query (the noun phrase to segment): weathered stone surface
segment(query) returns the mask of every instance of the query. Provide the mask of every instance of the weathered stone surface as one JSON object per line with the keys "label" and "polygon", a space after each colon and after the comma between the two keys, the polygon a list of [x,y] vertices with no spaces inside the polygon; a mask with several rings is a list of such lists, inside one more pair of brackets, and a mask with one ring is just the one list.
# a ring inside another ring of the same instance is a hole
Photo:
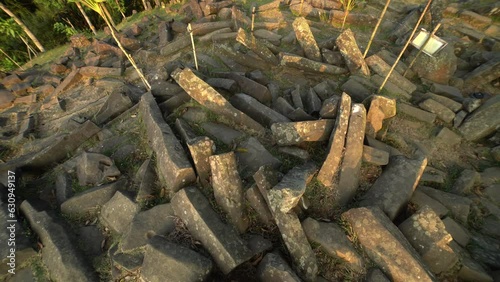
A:
{"label": "weathered stone surface", "polygon": [[208,201],[198,189],[194,187],[187,187],[176,193],[172,199],[171,204],[175,214],[183,220],[191,234],[195,239],[200,241],[206,250],[208,251],[223,273],[227,274],[236,267],[250,259],[252,255],[243,240],[239,237],[234,229],[221,222],[216,213],[212,209]]}
{"label": "weathered stone surface", "polygon": [[83,186],[88,185],[96,185],[104,182],[109,177],[116,177],[120,176],[120,172],[114,163],[112,159],[104,155],[95,153],[90,153],[84,152],[78,159],[76,166],[76,168],[79,184]]}
{"label": "weathered stone surface", "polygon": [[189,69],[179,70],[178,68],[172,75],[179,85],[195,100],[209,109],[228,118],[238,124],[259,132],[264,131],[264,128],[254,120],[235,108],[221,95],[197,76]]}
{"label": "weathered stone surface", "polygon": [[[399,84],[393,82],[389,80],[387,80],[385,85],[384,86],[383,90],[387,91],[390,96],[391,94],[391,97],[395,97],[399,100],[409,100],[413,97],[408,92],[400,87]],[[377,86],[377,88],[381,86],[385,78],[377,74],[373,75],[372,75],[370,79],[373,84]]]}
{"label": "weathered stone surface", "polygon": [[174,213],[171,204],[160,204],[146,211],[139,212],[133,219],[126,231],[125,231],[119,246],[122,251],[129,251],[146,245],[149,241],[150,235],[163,235],[168,234],[175,229]]}
{"label": "weathered stone surface", "polygon": [[375,138],[377,132],[382,128],[383,124],[383,120],[396,116],[396,101],[379,95],[373,95],[371,99],[366,117],[366,134],[370,136]]}
{"label": "weathered stone surface", "polygon": [[258,39],[244,31],[242,28],[240,28],[237,35],[236,40],[245,46],[250,49],[261,58],[266,61],[276,65],[278,64],[278,60],[276,56]]}
{"label": "weathered stone surface", "polygon": [[436,118],[436,114],[425,111],[409,105],[404,103],[398,103],[397,107],[399,112],[417,119],[430,124],[433,124]]}
{"label": "weathered stone surface", "polygon": [[204,137],[197,137],[186,142],[194,163],[199,180],[200,184],[205,187],[208,187],[210,183],[210,168],[209,157],[213,155],[215,151],[215,145],[214,141],[207,137],[203,136]]}
{"label": "weathered stone surface", "polygon": [[299,144],[303,142],[325,141],[330,137],[334,124],[334,120],[326,119],[315,121],[289,122],[281,123],[276,123],[271,126],[271,130],[274,138],[279,145],[292,145]]}
{"label": "weathered stone surface", "polygon": [[500,96],[496,96],[489,99],[481,106],[468,117],[459,128],[460,131],[464,137],[466,139],[470,141],[477,141],[493,133],[500,124]]}
{"label": "weathered stone surface", "polygon": [[226,0],[224,1],[208,3],[207,3],[203,9],[205,16],[213,14],[216,14],[223,8],[231,6],[233,3],[233,2],[229,0]]}
{"label": "weathered stone surface", "polygon": [[160,178],[167,186],[170,192],[174,192],[187,185],[194,182],[196,178],[194,171],[180,143],[175,136],[172,130],[163,118],[159,108],[150,92],[142,96],[140,104],[141,115],[146,127],[150,144],[157,157],[157,169]]}
{"label": "weathered stone surface", "polygon": [[16,96],[9,91],[0,89],[0,109],[3,109],[7,108],[11,106],[13,101],[15,100]]}
{"label": "weathered stone surface", "polygon": [[[156,236],[150,240],[149,245],[145,248],[144,259],[141,271],[141,276],[147,281],[153,282],[170,281],[205,281],[212,270],[212,261],[206,258],[194,251],[185,247],[172,243],[161,237]],[[158,267],[160,264],[162,267]]]}
{"label": "weathered stone surface", "polygon": [[338,104],[340,100],[340,96],[333,96],[324,100],[320,111],[319,114],[321,118],[326,119],[333,119],[337,117]]}
{"label": "weathered stone surface", "polygon": [[341,86],[342,91],[350,95],[354,102],[356,102],[360,103],[370,96],[372,92],[357,80],[351,77],[348,81]]}
{"label": "weathered stone surface", "polygon": [[315,61],[299,56],[293,54],[285,53],[280,53],[280,64],[283,66],[287,66],[303,70],[312,72],[316,72],[330,74],[342,74],[347,72],[347,70],[336,66]]}
{"label": "weathered stone surface", "polygon": [[261,222],[266,225],[270,224],[274,221],[273,217],[270,211],[264,198],[256,185],[252,185],[245,193],[245,197],[250,205],[257,213]]}
{"label": "weathered stone surface", "polygon": [[483,194],[488,198],[494,203],[500,206],[500,184],[495,184],[487,187],[483,190]]}
{"label": "weathered stone surface", "polygon": [[241,92],[251,96],[256,99],[261,103],[269,106],[272,100],[272,95],[267,87],[251,79],[245,77],[236,73],[229,73],[225,75],[226,77],[235,81],[236,81],[240,88]]}
{"label": "weathered stone surface", "polygon": [[163,56],[170,56],[179,51],[191,45],[191,41],[189,35],[182,35],[180,36],[179,36],[173,41],[167,44],[165,47],[161,48],[160,53]]}
{"label": "weathered stone surface", "polygon": [[193,35],[200,36],[207,34],[216,30],[217,30],[234,26],[232,25],[234,24],[230,21],[218,21],[214,22],[196,23],[195,23],[191,25],[192,27],[192,31]]}
{"label": "weathered stone surface", "polygon": [[463,280],[466,281],[489,282],[493,282],[494,280],[483,268],[482,266],[472,259],[465,256],[465,257],[462,258],[462,262],[463,266],[462,267],[458,273],[458,277]]}
{"label": "weathered stone surface", "polygon": [[241,93],[233,95],[230,99],[231,104],[237,109],[240,110],[254,120],[258,122],[267,127],[271,127],[274,123],[286,122],[290,121],[288,118],[275,111],[261,103],[254,98],[248,95]]}
{"label": "weathered stone surface", "polygon": [[332,257],[344,261],[349,267],[353,271],[357,273],[361,273],[365,272],[363,258],[358,254],[342,229],[337,224],[321,222],[315,220],[311,218],[306,218],[302,223],[303,228],[309,241],[320,245],[320,248]]}
{"label": "weathered stone surface", "polygon": [[302,281],[293,271],[284,259],[280,255],[273,253],[267,253],[264,257],[259,264],[257,271],[257,276],[260,281],[267,282],[285,281],[290,282],[297,282]]}
{"label": "weathered stone surface", "polygon": [[95,66],[85,66],[81,68],[79,73],[84,77],[100,78],[108,76],[120,76],[121,72],[120,68],[97,67]]}
{"label": "weathered stone surface", "polygon": [[[431,81],[442,84],[448,84],[449,80],[454,74],[457,68],[457,58],[454,52],[454,48],[452,45],[448,45],[433,56],[419,56],[418,58],[412,67],[413,71],[416,72],[419,77],[431,80]],[[408,61],[411,62],[416,55],[418,51],[414,50],[408,58]]]}
{"label": "weathered stone surface", "polygon": [[433,93],[441,95],[449,98],[454,100],[455,101],[462,102],[463,98],[461,91],[457,88],[452,86],[435,83],[434,82],[431,86],[430,91]]}
{"label": "weathered stone surface", "polygon": [[466,89],[474,89],[479,87],[483,84],[486,85],[497,78],[500,74],[500,58],[496,58],[488,61],[475,69],[471,72],[467,74],[463,77],[464,81],[464,85]]}
{"label": "weathered stone surface", "polygon": [[126,187],[127,181],[123,179],[116,182],[110,184],[97,187],[76,194],[72,197],[61,204],[61,213],[68,216],[82,216],[89,212],[95,212],[97,207],[103,205],[110,200],[118,189],[123,189]]}
{"label": "weathered stone surface", "polygon": [[[369,67],[375,72],[379,75],[385,78],[385,77],[389,72],[392,67],[388,64],[377,55],[372,55],[365,60]],[[396,84],[405,91],[410,94],[418,88],[413,83],[401,75],[397,72],[393,72],[389,78],[392,83]]]}
{"label": "weathered stone surface", "polygon": [[305,108],[303,102],[302,97],[304,90],[304,88],[299,85],[297,85],[293,91],[291,93],[291,99],[295,108],[299,108],[303,109]]}
{"label": "weathered stone surface", "polygon": [[341,33],[337,38],[335,42],[344,59],[349,70],[351,74],[358,74],[366,76],[370,76],[370,71],[356,42],[353,32],[348,28]]}
{"label": "weathered stone surface", "polygon": [[470,199],[449,193],[445,192],[439,190],[424,186],[419,186],[418,190],[426,194],[434,199],[438,201],[450,210],[451,214],[458,220],[463,223],[467,223],[467,219],[470,211],[470,206],[472,202]]}
{"label": "weathered stone surface", "polygon": [[487,186],[500,182],[500,167],[490,167],[481,172],[481,183],[485,186]]}
{"label": "weathered stone surface", "polygon": [[419,102],[419,107],[423,109],[432,113],[435,113],[439,118],[447,123],[451,123],[455,117],[455,113],[448,108],[444,106],[438,102],[432,99],[427,99],[420,103]]}
{"label": "weathered stone surface", "polygon": [[264,146],[254,137],[249,138],[244,140],[238,144],[238,149],[236,152],[237,159],[239,164],[239,169],[242,173],[242,177],[245,178],[254,174],[261,166],[265,165],[269,165],[272,167],[277,168],[281,165],[281,161],[268,152]]}
{"label": "weathered stone surface", "polygon": [[306,19],[303,17],[299,17],[294,20],[292,25],[295,32],[296,37],[305,54],[308,59],[316,61],[321,63],[321,53],[319,48],[309,26]]}
{"label": "weathered stone surface", "polygon": [[334,204],[340,206],[347,204],[354,196],[358,188],[359,184],[361,164],[363,152],[363,145],[365,133],[366,119],[366,110],[362,104],[352,104],[348,128],[346,136],[344,153],[338,179],[338,184],[333,187],[333,192],[335,196]]}
{"label": "weathered stone surface", "polygon": [[485,265],[494,269],[498,269],[500,266],[500,240],[474,232],[472,232],[471,240],[467,250],[469,251],[473,259],[477,262],[481,264]]}
{"label": "weathered stone surface", "polygon": [[406,206],[412,195],[427,164],[427,158],[411,160],[403,156],[395,156],[390,158],[389,164],[384,170],[379,178],[375,182],[362,199],[359,205],[368,206],[379,206],[386,214],[392,220],[396,217],[404,206]]}
{"label": "weathered stone surface", "polygon": [[128,228],[133,219],[140,209],[141,208],[128,197],[118,190],[114,195],[102,208],[100,214],[100,219],[104,226],[107,226],[111,230],[116,233],[121,234],[125,232]]}
{"label": "weathered stone surface", "polygon": [[421,256],[424,261],[433,273],[437,274],[448,271],[451,268],[458,262],[458,255],[447,245],[454,239],[447,231],[444,224],[436,213],[431,208],[424,206],[409,218],[399,225],[399,228],[406,237],[410,243]]}
{"label": "weathered stone surface", "polygon": [[237,229],[240,233],[244,233],[248,227],[249,223],[245,213],[244,204],[243,185],[237,170],[236,158],[233,152],[223,154],[210,156],[209,159],[212,176],[211,181],[216,201],[228,216],[230,221]]}
{"label": "weathered stone surface", "polygon": [[142,164],[135,175],[133,183],[137,189],[137,193],[135,198],[137,202],[146,200],[153,196],[153,192],[154,184],[157,179],[157,176],[152,163],[150,159],[146,159]]}
{"label": "weathered stone surface", "polygon": [[133,106],[133,104],[129,97],[126,95],[117,91],[118,92],[112,92],[104,104],[101,108],[96,115],[95,119],[95,123],[98,125],[104,124],[106,122],[116,117],[127,110]]}
{"label": "weathered stone surface", "polygon": [[339,103],[338,115],[335,122],[335,126],[330,137],[328,154],[318,174],[317,178],[324,186],[331,187],[336,176],[339,168],[342,156],[341,152],[343,151],[349,120],[351,108],[351,98],[344,92]]}
{"label": "weathered stone surface", "polygon": [[382,150],[372,147],[364,145],[363,148],[363,153],[362,158],[363,162],[371,163],[371,164],[383,166],[381,165],[387,165],[389,162],[389,153],[386,151]]}
{"label": "weathered stone surface", "polygon": [[234,93],[235,92],[239,91],[239,87],[235,80],[223,78],[208,78],[206,82],[212,87],[216,88],[220,88]]}
{"label": "weathered stone surface", "polygon": [[451,130],[446,127],[443,127],[438,133],[435,138],[436,142],[437,143],[442,144],[446,144],[451,147],[460,144],[462,140],[461,136],[457,134]]}
{"label": "weathered stone surface", "polygon": [[430,197],[426,194],[418,190],[415,190],[410,200],[410,203],[414,205],[418,209],[422,208],[426,206],[430,207],[439,217],[443,217],[449,213],[449,210],[443,205],[439,202]]}
{"label": "weathered stone surface", "polygon": [[428,93],[425,93],[424,97],[432,99],[436,101],[445,106],[454,112],[457,112],[462,109],[462,103],[457,102],[452,99],[441,95],[435,94],[431,92],[426,92]]}
{"label": "weathered stone surface", "polygon": [[63,171],[58,174],[57,174],[55,187],[56,185],[56,196],[58,204],[62,204],[65,201],[73,196],[72,184],[72,180],[70,175],[64,171]]}
{"label": "weathered stone surface", "polygon": [[42,254],[43,263],[50,271],[50,278],[56,281],[95,281],[99,278],[92,269],[90,265],[74,244],[76,240],[70,236],[68,230],[56,219],[52,217],[45,211],[38,211],[27,201],[23,201],[20,207],[21,211],[26,217],[32,229],[38,236],[44,247]]}
{"label": "weathered stone surface", "polygon": [[317,171],[317,167],[312,163],[306,163],[306,164],[294,167],[286,174],[280,182],[267,192],[269,203],[271,210],[275,211],[279,210],[283,213],[287,213],[298,204],[299,201],[306,189],[307,185]]}
{"label": "weathered stone surface", "polygon": [[464,169],[466,170],[463,170],[458,178],[453,185],[450,192],[455,193],[453,194],[463,195],[471,193],[474,186],[474,185],[479,184],[481,180],[481,176],[477,171],[468,169]]}
{"label": "weathered stone surface", "polygon": [[253,33],[255,37],[266,40],[277,46],[279,46],[280,45],[282,36],[274,32],[263,29],[258,29],[253,31]]}
{"label": "weathered stone surface", "polygon": [[360,243],[370,259],[377,264],[392,281],[433,281],[434,279],[420,259],[418,254],[412,247],[397,228],[383,212],[383,211],[376,207],[362,208],[352,209],[342,214],[342,217],[349,222]]}
{"label": "weathered stone surface", "polygon": [[211,122],[201,123],[201,127],[211,136],[229,146],[232,146],[244,136],[241,132],[233,129],[225,125]]}
{"label": "weathered stone surface", "polygon": [[316,115],[320,112],[322,105],[322,103],[320,99],[313,89],[314,88],[310,88],[308,92],[306,93],[304,99],[303,97],[303,102],[305,109],[307,113],[312,115]]}
{"label": "weathered stone surface", "polygon": [[461,225],[451,218],[447,217],[442,220],[446,228],[446,231],[450,233],[454,241],[456,242],[463,247],[466,247],[470,240],[470,235],[466,228]]}

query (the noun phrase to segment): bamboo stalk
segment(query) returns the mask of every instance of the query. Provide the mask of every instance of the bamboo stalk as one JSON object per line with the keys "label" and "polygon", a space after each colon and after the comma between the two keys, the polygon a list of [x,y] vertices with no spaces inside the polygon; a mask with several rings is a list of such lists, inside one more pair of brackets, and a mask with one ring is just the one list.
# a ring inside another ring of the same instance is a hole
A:
{"label": "bamboo stalk", "polygon": [[122,7],[120,5],[118,0],[115,0],[117,6],[119,11],[120,11],[121,14],[123,18],[124,21],[126,18],[125,14],[122,12]]}
{"label": "bamboo stalk", "polygon": [[428,0],[428,2],[414,28],[408,40],[398,56],[384,80],[377,92],[378,95],[384,87],[390,76],[394,70],[397,64],[406,50],[410,43],[419,26],[432,2],[432,0]]}
{"label": "bamboo stalk", "polygon": [[303,4],[304,0],[301,0],[300,10],[299,11],[299,15],[302,16]]}
{"label": "bamboo stalk", "polygon": [[375,27],[373,31],[367,46],[363,56],[364,59],[367,55],[373,40],[384,17],[389,5],[391,1],[392,0],[387,0],[383,10]]}
{"label": "bamboo stalk", "polygon": [[197,71],[198,69],[198,65],[196,52],[194,40],[193,34],[191,26],[191,25],[189,22],[187,29],[190,34],[190,36],[192,44],[193,54],[195,63],[195,67]]}
{"label": "bamboo stalk", "polygon": [[0,52],[3,54],[16,65],[22,70],[24,71],[25,69],[20,65],[13,59],[1,48],[0,47]]}
{"label": "bamboo stalk", "polygon": [[79,1],[75,2],[78,8],[82,14],[87,23],[91,30],[94,34],[95,35],[97,35],[97,32],[94,26],[85,12],[83,8],[80,3],[81,2],[77,2]]}
{"label": "bamboo stalk", "polygon": [[107,17],[108,17],[108,19],[112,25],[112,27],[116,29],[116,25],[113,20],[111,15],[107,9],[106,5],[104,4],[106,3],[102,3],[98,4],[102,7],[102,9]]}
{"label": "bamboo stalk", "polygon": [[252,34],[254,30],[254,22],[255,18],[256,8],[254,5],[252,8],[252,14],[251,29]]}
{"label": "bamboo stalk", "polygon": [[417,59],[425,48],[431,39],[441,26],[441,23],[438,23],[432,32],[429,36],[425,41],[424,43],[420,48],[415,57],[410,64],[403,74],[403,77],[405,77],[407,73],[411,68],[413,66]]}

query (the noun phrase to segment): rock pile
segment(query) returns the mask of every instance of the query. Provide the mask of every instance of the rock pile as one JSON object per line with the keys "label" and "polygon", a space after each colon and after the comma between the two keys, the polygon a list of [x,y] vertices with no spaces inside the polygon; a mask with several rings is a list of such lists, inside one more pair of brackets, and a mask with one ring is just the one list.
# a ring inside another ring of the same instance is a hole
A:
{"label": "rock pile", "polygon": [[[4,200],[8,171],[17,172],[18,215],[38,238],[39,255],[19,232],[18,266],[32,258],[47,267],[44,275],[55,281],[121,280],[131,277],[148,281],[333,281],[341,280],[398,281],[457,279],[468,281],[491,281],[499,277],[500,261],[499,137],[500,115],[498,36],[499,25],[489,18],[454,4],[443,10],[444,34],[449,45],[435,57],[424,55],[404,77],[407,65],[401,60],[382,91],[375,94],[395,60],[399,45],[418,18],[419,9],[397,1],[389,10],[394,20],[383,22],[382,29],[395,43],[382,50],[379,42],[365,59],[362,55],[367,42],[360,25],[376,22],[371,11],[381,10],[382,0],[348,14],[348,28],[340,31],[321,21],[340,24],[344,16],[339,1],[274,1],[258,7],[254,32],[250,32],[250,10],[231,1],[190,1],[180,8],[167,7],[169,13],[178,12],[184,19],[171,21],[164,15],[129,24],[121,32],[120,43],[134,55],[152,86],[151,91],[142,90],[139,79],[110,39],[75,38],[67,52],[46,68],[12,73],[2,79],[0,93],[0,176],[1,195]],[[186,23],[191,23],[197,46],[198,71],[194,66]],[[3,227],[0,235],[3,243],[8,234]],[[1,218],[8,217],[2,200]],[[404,59],[411,62],[415,49]]]}

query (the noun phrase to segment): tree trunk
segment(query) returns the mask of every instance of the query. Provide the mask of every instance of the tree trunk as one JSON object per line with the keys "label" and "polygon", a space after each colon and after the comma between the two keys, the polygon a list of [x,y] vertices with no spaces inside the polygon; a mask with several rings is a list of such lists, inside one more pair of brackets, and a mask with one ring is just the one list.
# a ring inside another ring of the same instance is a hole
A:
{"label": "tree trunk", "polygon": [[88,17],[80,3],[81,2],[75,2],[78,8],[82,14],[87,23],[94,34],[95,35],[97,35],[97,32],[94,26],[90,20],[90,18]]}
{"label": "tree trunk", "polygon": [[0,9],[1,9],[11,17],[14,19],[14,20],[23,30],[30,38],[41,52],[45,52],[45,49],[35,36],[21,20],[13,13],[3,4],[0,1]]}

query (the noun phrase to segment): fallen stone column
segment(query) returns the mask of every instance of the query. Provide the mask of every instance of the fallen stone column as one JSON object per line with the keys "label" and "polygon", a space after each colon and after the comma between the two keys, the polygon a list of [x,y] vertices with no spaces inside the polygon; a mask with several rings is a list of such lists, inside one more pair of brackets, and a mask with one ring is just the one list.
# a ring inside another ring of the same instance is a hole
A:
{"label": "fallen stone column", "polygon": [[334,74],[342,74],[347,72],[347,70],[336,66],[318,62],[299,56],[291,54],[284,53],[280,53],[280,64],[283,66],[287,66],[308,71],[323,73]]}
{"label": "fallen stone column", "polygon": [[171,204],[175,214],[183,220],[192,236],[201,242],[204,247],[210,254],[221,270],[225,274],[229,273],[238,266],[251,258],[252,254],[246,245],[233,228],[223,223],[215,212],[210,206],[209,202],[197,188],[193,187],[188,187],[177,192],[171,200]]}
{"label": "fallen stone column", "polygon": [[270,108],[262,104],[251,96],[241,93],[233,95],[230,99],[231,104],[236,108],[240,110],[264,126],[270,127],[274,124],[281,122],[287,122],[291,120]]}
{"label": "fallen stone column", "polygon": [[252,35],[247,33],[241,28],[240,28],[237,35],[236,40],[251,50],[264,60],[276,65],[278,64],[278,60],[274,54],[262,43]]}
{"label": "fallen stone column", "polygon": [[183,89],[195,100],[210,110],[222,115],[238,124],[246,127],[257,132],[262,132],[265,130],[263,126],[242,112],[233,107],[227,100],[214,89],[198,77],[189,69],[182,70],[178,69],[172,73],[172,76]]}
{"label": "fallen stone column", "polygon": [[357,44],[353,33],[351,29],[347,29],[339,35],[339,36],[336,40],[336,44],[344,59],[349,70],[351,74],[358,74],[366,76],[370,76],[370,71]]}
{"label": "fallen stone column", "polygon": [[324,141],[328,140],[330,136],[335,123],[335,121],[331,119],[322,119],[324,120],[295,122],[275,123],[271,126],[272,134],[278,145],[284,146],[289,145],[294,145],[306,142]]}
{"label": "fallen stone column", "polygon": [[201,36],[220,29],[231,27],[233,25],[231,21],[219,21],[215,22],[197,23],[191,24],[193,36],[194,35]]}
{"label": "fallen stone column", "polygon": [[[377,55],[373,55],[365,59],[365,60],[369,67],[376,73],[385,78],[389,72],[392,67],[388,64]],[[411,94],[417,89],[416,85],[401,75],[397,72],[392,72],[389,78],[389,82],[390,81],[397,85],[408,93]]]}
{"label": "fallen stone column", "polygon": [[292,25],[296,35],[297,40],[304,51],[307,58],[318,62],[322,61],[321,53],[319,48],[309,26],[306,19],[303,17],[299,17],[294,20]]}
{"label": "fallen stone column", "polygon": [[500,123],[500,96],[495,96],[487,101],[469,116],[459,128],[459,130],[466,139],[470,141],[477,141],[493,133]]}

